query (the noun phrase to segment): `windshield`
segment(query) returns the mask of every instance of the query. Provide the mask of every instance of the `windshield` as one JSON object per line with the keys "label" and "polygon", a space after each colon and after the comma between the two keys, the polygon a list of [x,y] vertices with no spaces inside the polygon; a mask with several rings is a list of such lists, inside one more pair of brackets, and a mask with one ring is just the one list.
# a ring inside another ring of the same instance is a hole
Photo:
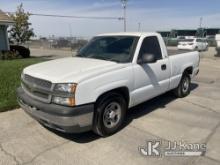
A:
{"label": "windshield", "polygon": [[139,37],[129,36],[104,36],[100,37],[96,37],[94,38],[85,46],[78,52],[77,57],[80,57],[98,59],[112,61],[123,63],[131,62],[133,58],[134,51],[136,47]]}

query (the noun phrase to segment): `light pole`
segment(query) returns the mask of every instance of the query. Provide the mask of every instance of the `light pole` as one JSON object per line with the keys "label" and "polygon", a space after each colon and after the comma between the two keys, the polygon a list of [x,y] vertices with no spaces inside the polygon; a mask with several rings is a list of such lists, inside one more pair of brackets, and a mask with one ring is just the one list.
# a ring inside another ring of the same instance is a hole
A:
{"label": "light pole", "polygon": [[124,32],[126,32],[126,14],[127,4],[127,0],[121,0],[122,5],[124,12],[124,19],[123,17],[124,23]]}

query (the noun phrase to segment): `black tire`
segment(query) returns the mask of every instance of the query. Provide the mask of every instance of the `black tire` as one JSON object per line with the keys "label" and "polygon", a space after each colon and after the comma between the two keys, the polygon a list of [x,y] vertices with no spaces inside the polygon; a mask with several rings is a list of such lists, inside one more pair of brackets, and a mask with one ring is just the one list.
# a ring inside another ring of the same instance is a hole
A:
{"label": "black tire", "polygon": [[181,98],[185,97],[190,94],[191,87],[190,89],[191,80],[190,75],[186,73],[184,73],[178,86],[175,90],[174,88],[174,95],[175,93],[176,97]]}
{"label": "black tire", "polygon": [[[123,125],[127,109],[127,104],[123,96],[119,94],[114,92],[111,92],[104,95],[97,101],[95,108],[94,118],[93,127],[93,131],[97,134],[101,136],[107,136],[111,135],[115,133],[121,129]],[[113,122],[113,120],[115,121],[114,126],[108,125],[108,123],[106,117],[106,116],[110,115],[111,114],[113,115],[111,117],[108,117],[108,119],[112,117],[111,121],[108,122]],[[115,117],[113,116],[114,110],[109,114],[110,109],[111,105],[114,109],[116,106],[117,112],[121,111],[120,112],[118,115],[117,113]]]}

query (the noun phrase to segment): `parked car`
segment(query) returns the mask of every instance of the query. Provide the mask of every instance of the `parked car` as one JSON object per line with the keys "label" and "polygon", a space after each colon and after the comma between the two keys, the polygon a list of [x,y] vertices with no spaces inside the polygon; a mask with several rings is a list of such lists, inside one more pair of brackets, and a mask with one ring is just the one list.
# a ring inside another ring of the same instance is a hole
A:
{"label": "parked car", "polygon": [[193,50],[200,51],[204,51],[208,50],[208,42],[204,39],[200,38],[196,38],[194,39],[187,39],[179,42],[177,47],[178,47],[179,50]]}
{"label": "parked car", "polygon": [[21,86],[17,91],[18,102],[23,109],[31,116],[44,125],[53,129],[64,132],[77,133],[92,130],[96,133],[102,136],[108,136],[118,131],[122,126],[126,116],[127,109],[135,106],[148,100],[171,90],[173,90],[176,96],[181,98],[187,96],[190,92],[190,82],[192,78],[198,74],[200,57],[198,52],[186,52],[178,53],[178,50],[167,51],[165,44],[160,34],[156,33],[116,33],[114,34],[105,34],[96,36],[73,57],[54,60],[30,66],[24,69],[21,78]]}
{"label": "parked car", "polygon": [[23,46],[17,45],[10,45],[10,51],[12,51],[16,53],[16,55],[20,56],[24,58],[29,58],[30,56],[30,49]]}
{"label": "parked car", "polygon": [[216,44],[216,50],[218,55],[220,55],[220,34],[218,34],[215,36]]}

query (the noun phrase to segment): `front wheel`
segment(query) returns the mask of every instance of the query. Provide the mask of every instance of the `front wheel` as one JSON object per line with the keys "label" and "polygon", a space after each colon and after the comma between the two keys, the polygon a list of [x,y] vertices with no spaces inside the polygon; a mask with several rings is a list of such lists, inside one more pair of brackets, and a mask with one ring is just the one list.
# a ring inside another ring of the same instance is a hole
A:
{"label": "front wheel", "polygon": [[96,104],[96,108],[94,118],[93,131],[99,135],[102,136],[108,136],[113,134],[117,132],[122,126],[124,121],[127,108],[127,104],[124,98],[120,94],[116,93],[109,93],[105,95],[100,99],[98,100]]}
{"label": "front wheel", "polygon": [[185,97],[190,94],[190,89],[191,79],[189,74],[184,73],[178,86],[175,90],[174,88],[174,93],[177,97],[181,98]]}

